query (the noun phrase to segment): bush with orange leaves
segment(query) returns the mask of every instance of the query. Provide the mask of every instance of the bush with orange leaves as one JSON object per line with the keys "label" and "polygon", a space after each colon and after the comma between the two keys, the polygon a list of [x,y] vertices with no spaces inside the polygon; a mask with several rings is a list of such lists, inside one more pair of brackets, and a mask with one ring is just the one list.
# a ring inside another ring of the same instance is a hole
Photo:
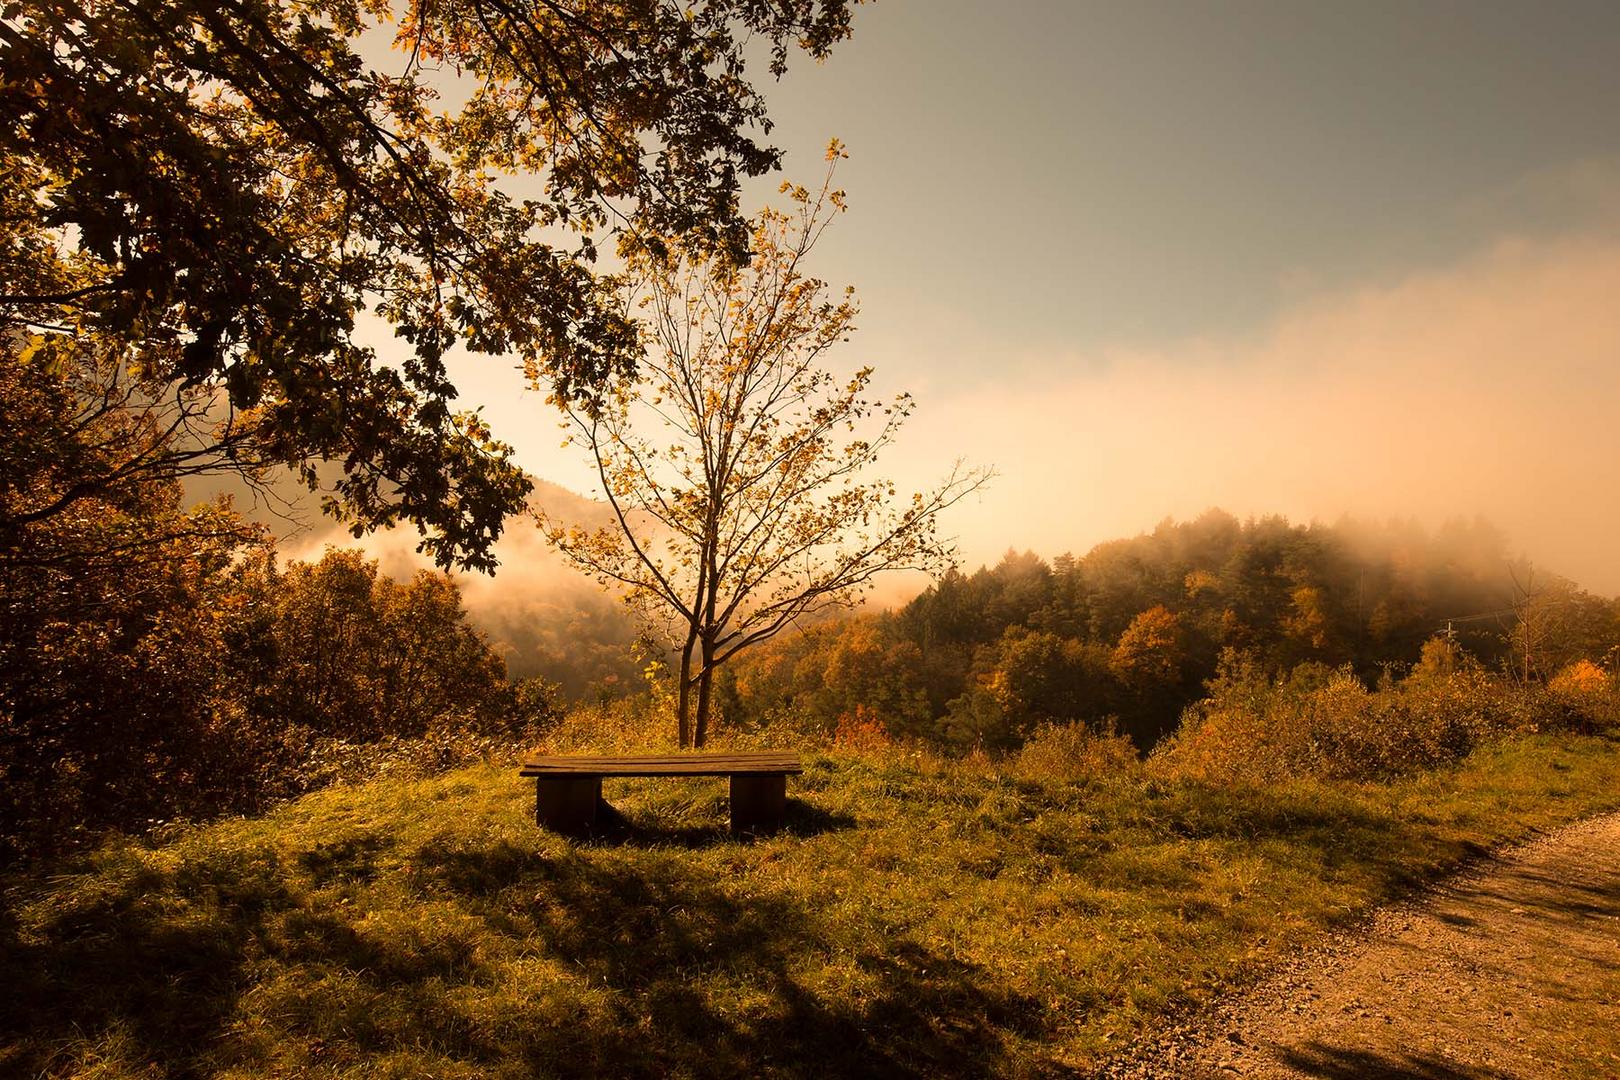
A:
{"label": "bush with orange leaves", "polygon": [[1590,660],[1582,659],[1563,668],[1548,682],[1548,690],[1570,715],[1576,727],[1587,732],[1603,729],[1620,728],[1620,680]]}
{"label": "bush with orange leaves", "polygon": [[853,710],[844,712],[839,715],[833,735],[833,743],[840,748],[858,751],[871,751],[891,748],[894,744],[887,728],[876,710],[864,704],[856,704]]}
{"label": "bush with orange leaves", "polygon": [[1556,692],[1578,694],[1605,693],[1610,690],[1612,681],[1607,672],[1589,660],[1582,659],[1563,668],[1549,682],[1549,688]]}

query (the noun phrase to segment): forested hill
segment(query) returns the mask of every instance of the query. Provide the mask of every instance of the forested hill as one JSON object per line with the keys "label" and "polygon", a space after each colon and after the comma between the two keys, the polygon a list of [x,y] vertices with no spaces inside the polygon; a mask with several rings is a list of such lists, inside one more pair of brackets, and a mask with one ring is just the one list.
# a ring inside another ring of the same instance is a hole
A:
{"label": "forested hill", "polygon": [[[1454,522],[1432,532],[1412,523],[1293,524],[1278,515],[1245,521],[1213,509],[1191,522],[1165,521],[1150,532],[1051,560],[1011,550],[996,566],[951,573],[899,608],[810,627],[741,655],[723,676],[722,701],[732,719],[749,724],[769,715],[827,728],[848,717],[908,736],[968,745],[1013,746],[1043,720],[1116,718],[1145,747],[1176,723],[1181,708],[1200,697],[1224,649],[1242,651],[1275,675],[1304,665],[1350,666],[1369,683],[1415,664],[1425,642],[1441,634],[1489,668],[1509,664],[1544,679],[1575,658],[1602,659],[1620,640],[1620,608],[1517,558],[1500,532],[1484,521]],[[486,634],[513,676],[542,675],[570,698],[638,691],[640,665],[630,647],[639,629],[618,600],[564,565],[532,525],[514,520],[497,548],[502,563],[496,577],[458,576],[469,620]],[[404,579],[418,562],[404,533],[363,542],[385,572]],[[586,525],[599,523],[603,505],[542,482],[535,498]]]}
{"label": "forested hill", "polygon": [[1553,584],[1534,581],[1527,567],[1511,563],[1503,536],[1486,522],[1453,523],[1432,534],[1411,523],[1372,526],[1355,523],[1294,525],[1281,515],[1243,521],[1215,509],[1190,522],[1164,521],[1153,532],[1100,544],[1080,559],[1062,554],[1050,566],[1033,554],[1010,551],[994,569],[949,575],[899,614],[910,638],[986,643],[1015,625],[1085,640],[1116,643],[1153,608],[1163,608],[1179,620],[1188,651],[1229,646],[1261,650],[1277,668],[1309,660],[1354,664],[1366,674],[1383,662],[1410,662],[1425,639],[1445,629],[1447,621],[1477,656],[1493,658],[1501,646],[1501,631],[1516,599],[1514,576],[1528,589]]}
{"label": "forested hill", "polygon": [[1483,521],[1451,523],[1433,533],[1412,524],[1292,524],[1280,516],[1243,521],[1214,509],[1190,522],[1165,521],[1150,533],[1098,545],[1083,557],[1061,556],[1049,564],[1034,554],[1009,552],[996,567],[948,575],[900,610],[821,629],[778,643],[738,664],[728,698],[737,715],[755,717],[782,710],[808,712],[831,724],[859,716],[905,734],[990,746],[1015,744],[1040,721],[1115,718],[1144,746],[1175,725],[1182,707],[1201,696],[1224,651],[1234,650],[1276,674],[1349,665],[1370,681],[1416,664],[1425,643],[1439,635],[1482,663],[1545,677],[1575,659],[1608,657],[1620,642],[1620,606],[1511,558],[1503,535]]}

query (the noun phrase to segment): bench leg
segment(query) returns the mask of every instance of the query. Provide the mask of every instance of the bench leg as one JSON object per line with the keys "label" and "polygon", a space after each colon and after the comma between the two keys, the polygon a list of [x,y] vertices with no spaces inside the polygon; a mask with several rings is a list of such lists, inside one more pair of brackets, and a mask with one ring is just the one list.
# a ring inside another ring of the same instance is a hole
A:
{"label": "bench leg", "polygon": [[580,834],[590,831],[595,824],[597,807],[601,800],[601,776],[545,776],[536,778],[536,819],[539,825],[561,833]]}
{"label": "bench leg", "polygon": [[781,774],[749,775],[734,774],[730,778],[730,801],[731,826],[734,831],[754,830],[759,831],[773,831],[782,824],[786,806],[786,776]]}

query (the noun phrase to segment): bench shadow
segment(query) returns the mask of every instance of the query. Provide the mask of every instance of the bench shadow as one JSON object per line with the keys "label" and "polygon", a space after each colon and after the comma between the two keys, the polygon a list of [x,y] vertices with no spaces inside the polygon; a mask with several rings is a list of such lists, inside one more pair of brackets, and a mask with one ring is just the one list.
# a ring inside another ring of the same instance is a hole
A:
{"label": "bench shadow", "polygon": [[725,821],[688,825],[668,825],[625,814],[606,801],[598,804],[596,825],[589,832],[573,838],[576,842],[597,846],[670,846],[696,849],[725,844],[748,844],[764,839],[783,837],[807,838],[855,828],[858,821],[851,815],[832,812],[799,799],[789,797],[781,825],[774,829],[754,829],[733,831]]}

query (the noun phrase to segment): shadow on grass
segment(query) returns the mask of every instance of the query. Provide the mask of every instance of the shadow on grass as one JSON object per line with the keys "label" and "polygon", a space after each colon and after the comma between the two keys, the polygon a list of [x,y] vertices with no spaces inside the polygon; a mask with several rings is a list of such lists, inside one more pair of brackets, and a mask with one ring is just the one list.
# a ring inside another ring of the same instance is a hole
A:
{"label": "shadow on grass", "polygon": [[[0,1030],[10,1051],[0,1062],[22,1075],[48,1075],[47,1062],[86,1034],[117,1029],[152,1060],[178,1064],[197,1048],[217,1038],[245,987],[243,962],[253,940],[264,935],[267,918],[291,902],[285,887],[271,875],[255,874],[250,867],[236,867],[227,879],[211,880],[194,872],[188,876],[211,896],[207,909],[178,912],[164,901],[185,885],[174,875],[143,871],[123,876],[123,880],[73,896],[25,941],[17,921],[7,917],[0,945]],[[54,1069],[72,1072],[71,1064],[58,1059]]]}
{"label": "shadow on grass", "polygon": [[735,832],[723,821],[710,824],[670,825],[640,816],[626,815],[605,801],[598,805],[596,826],[588,835],[576,838],[591,845],[636,846],[669,846],[691,848],[702,848],[723,844],[747,844],[763,838],[786,836],[808,838],[827,833],[852,829],[858,824],[853,816],[829,811],[802,800],[789,798],[781,826],[774,830],[747,830]]}
{"label": "shadow on grass", "polygon": [[391,845],[386,837],[376,834],[364,834],[320,845],[302,853],[299,857],[300,864],[312,877],[317,885],[347,881],[368,882],[378,873],[374,856]]}
{"label": "shadow on grass", "polygon": [[1009,1034],[1038,1035],[1042,1011],[1039,1001],[999,989],[995,974],[902,937],[850,949],[838,988],[810,984],[805,974],[840,946],[837,929],[797,896],[761,890],[736,891],[696,874],[650,876],[620,862],[577,857],[552,863],[547,896],[512,914],[529,936],[544,941],[547,953],[612,992],[614,1021],[577,1030],[562,1059],[555,1044],[537,1043],[526,1060],[537,1073],[641,1075],[928,1076],[997,1074],[1009,1063],[1004,1043]]}
{"label": "shadow on grass", "polygon": [[1467,1066],[1430,1055],[1410,1054],[1385,1054],[1369,1050],[1338,1047],[1314,1041],[1300,1048],[1286,1051],[1280,1056],[1284,1063],[1304,1076],[1324,1080],[1511,1080],[1509,1074],[1483,1067]]}
{"label": "shadow on grass", "polygon": [[[567,1076],[939,1076],[996,1074],[1011,1068],[1012,1039],[1041,1036],[1041,1002],[1004,990],[995,973],[900,935],[878,940],[830,920],[818,901],[761,877],[736,881],[699,856],[661,855],[639,845],[739,843],[722,830],[664,830],[626,823],[622,837],[543,851],[470,833],[405,852],[371,838],[337,838],[300,853],[224,850],[161,872],[144,866],[47,883],[57,894],[24,929],[9,913],[0,930],[0,1072],[66,1076],[103,1053],[166,1075],[209,1075],[232,1068],[250,1074],[364,1072],[387,1054],[418,1072]],[[798,836],[850,827],[849,819],[800,804],[790,808],[788,830]],[[1042,1070],[1025,1045],[1016,1061],[1023,1072]]]}
{"label": "shadow on grass", "polygon": [[1439,830],[1416,821],[1405,821],[1349,800],[1325,797],[1319,792],[1233,788],[1198,783],[1188,784],[1150,808],[1154,826],[1180,838],[1225,840],[1258,847],[1277,841],[1285,843],[1292,862],[1309,864],[1327,878],[1343,872],[1357,876],[1374,873],[1382,900],[1396,898],[1432,884],[1439,869],[1450,872],[1491,854],[1490,850],[1466,839],[1445,837]]}

